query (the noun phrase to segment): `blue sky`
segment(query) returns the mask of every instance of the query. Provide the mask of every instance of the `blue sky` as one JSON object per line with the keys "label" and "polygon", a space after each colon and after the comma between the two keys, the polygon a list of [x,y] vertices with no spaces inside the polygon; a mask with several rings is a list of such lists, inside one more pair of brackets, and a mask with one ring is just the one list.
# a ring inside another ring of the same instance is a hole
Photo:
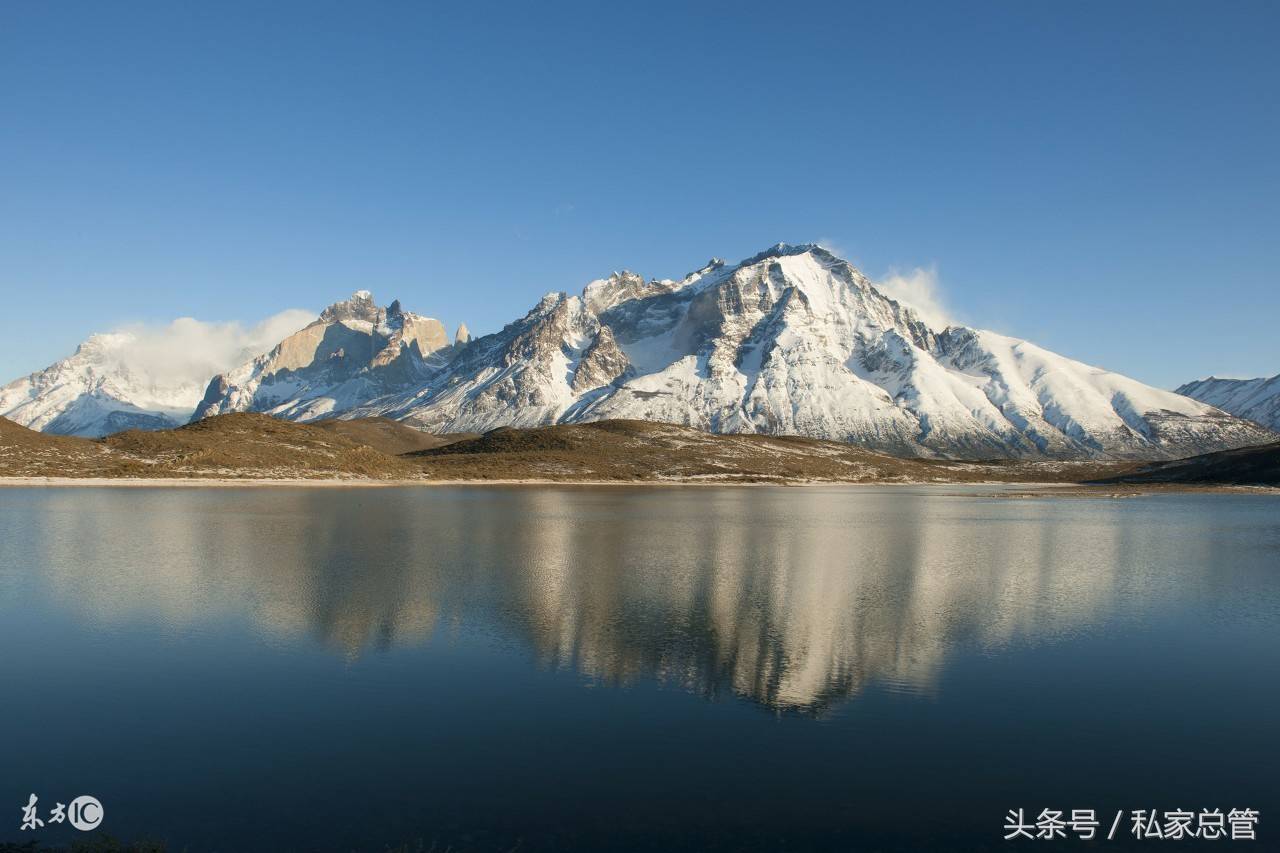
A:
{"label": "blue sky", "polygon": [[0,380],[37,369],[70,352],[89,332],[182,316],[251,323],[288,307],[318,309],[358,288],[483,334],[522,314],[547,290],[572,290],[617,268],[675,278],[715,255],[738,260],[776,242],[829,242],[872,277],[932,267],[953,315],[1165,387],[1203,375],[1259,375],[1280,372],[1280,156],[1280,4],[1264,3],[697,4],[173,3],[0,3]]}

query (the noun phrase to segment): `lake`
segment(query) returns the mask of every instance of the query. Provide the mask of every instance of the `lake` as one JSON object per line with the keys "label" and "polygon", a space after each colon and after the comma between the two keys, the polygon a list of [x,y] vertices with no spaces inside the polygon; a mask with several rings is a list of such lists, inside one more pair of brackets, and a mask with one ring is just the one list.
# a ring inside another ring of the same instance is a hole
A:
{"label": "lake", "polygon": [[[1260,809],[1258,850],[1276,842],[1280,726],[1280,498],[1258,494],[1165,494],[1124,500],[1002,497],[1003,490],[948,487],[716,488],[0,488],[0,840],[60,845],[81,834],[64,824],[20,831],[22,807],[37,793],[40,814],[83,793],[98,798],[106,815],[96,834],[165,840],[171,850],[549,850],[1002,850],[1008,810],[1096,809],[1104,834],[1118,809]],[[1107,850],[1126,849],[1127,818]]]}

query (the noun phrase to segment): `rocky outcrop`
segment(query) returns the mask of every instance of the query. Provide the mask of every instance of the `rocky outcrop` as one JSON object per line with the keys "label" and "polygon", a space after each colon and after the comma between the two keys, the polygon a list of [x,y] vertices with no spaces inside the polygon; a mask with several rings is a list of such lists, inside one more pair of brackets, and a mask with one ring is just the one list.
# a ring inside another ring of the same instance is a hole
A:
{"label": "rocky outcrop", "polygon": [[601,326],[595,337],[585,351],[574,370],[572,389],[577,393],[613,384],[632,373],[629,360],[617,343],[609,327]]}
{"label": "rocky outcrop", "polygon": [[234,411],[262,411],[297,420],[309,420],[348,410],[375,397],[412,386],[429,375],[428,359],[434,354],[450,348],[446,332],[440,321],[404,311],[398,300],[385,309],[378,306],[369,292],[363,290],[325,309],[316,321],[280,342],[275,348],[229,372],[213,377],[191,420]]}

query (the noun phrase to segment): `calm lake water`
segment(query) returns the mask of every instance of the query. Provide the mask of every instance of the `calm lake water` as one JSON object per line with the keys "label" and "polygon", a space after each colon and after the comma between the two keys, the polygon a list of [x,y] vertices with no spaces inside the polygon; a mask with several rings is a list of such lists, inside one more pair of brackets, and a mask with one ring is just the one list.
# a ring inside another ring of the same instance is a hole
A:
{"label": "calm lake water", "polygon": [[[943,488],[563,488],[365,489],[0,488],[0,841],[64,842],[78,833],[64,825],[20,832],[21,808],[34,791],[43,812],[82,793],[98,797],[107,813],[99,834],[166,840],[173,851],[376,850],[404,842],[438,850],[715,850],[1012,849],[1002,840],[1007,810],[1096,808],[1105,829],[1117,809],[1260,808],[1258,850],[1280,839],[1280,499],[1261,495],[1166,495],[1127,500],[1013,499]],[[1097,849],[1077,841],[1026,848]]]}

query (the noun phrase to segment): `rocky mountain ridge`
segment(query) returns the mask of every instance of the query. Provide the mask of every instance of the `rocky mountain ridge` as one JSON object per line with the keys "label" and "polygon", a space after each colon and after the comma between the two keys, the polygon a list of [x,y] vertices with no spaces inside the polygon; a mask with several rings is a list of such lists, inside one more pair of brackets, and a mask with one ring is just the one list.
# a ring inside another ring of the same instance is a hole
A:
{"label": "rocky mountain ridge", "polygon": [[902,457],[1167,459],[1275,440],[1274,432],[1201,402],[1060,356],[1022,340],[964,326],[932,327],[911,307],[889,298],[852,265],[817,245],[777,245],[735,265],[716,259],[679,280],[649,279],[625,270],[588,283],[579,294],[549,293],[522,318],[491,334],[474,339],[463,325],[451,341],[438,321],[404,311],[397,301],[382,309],[365,290],[329,307],[310,325],[209,383],[192,417],[248,410],[302,422],[328,418],[387,417],[441,433],[482,433],[502,426],[525,427],[622,419],[673,423],[712,433],[794,435],[838,441]]}
{"label": "rocky mountain ridge", "polygon": [[1250,379],[1225,379],[1210,377],[1185,384],[1176,389],[1176,393],[1191,397],[1239,417],[1247,419],[1275,431],[1280,431],[1280,373],[1275,376]]}
{"label": "rocky mountain ridge", "polygon": [[[404,311],[397,299],[384,309],[376,305],[369,291],[363,290],[325,309],[317,320],[282,341],[273,349],[224,374],[214,377],[194,411],[193,420],[235,411],[265,411],[291,420],[310,421],[349,409],[363,401],[426,379],[434,368],[446,360],[431,356],[451,347],[444,327],[438,320]],[[466,337],[464,326],[458,332]]]}
{"label": "rocky mountain ridge", "polygon": [[968,458],[1168,458],[1267,441],[1269,432],[1200,402],[1050,353],[1026,341],[966,327],[931,328],[913,309],[884,295],[855,267],[816,245],[778,245],[733,266],[716,259],[680,280],[649,280],[625,270],[587,284],[580,295],[548,293],[527,315],[498,332],[411,360],[413,366],[395,379],[336,389],[291,388],[287,397],[241,386],[234,377],[211,389],[204,412],[246,409],[292,418],[382,416],[413,421],[435,432],[461,432],[614,419],[636,419],[680,424],[715,433],[791,434],[841,441],[896,455]]}
{"label": "rocky mountain ridge", "polygon": [[74,354],[45,369],[13,381],[0,388],[0,415],[34,429],[59,435],[98,436],[127,429],[164,429],[185,423],[203,388],[196,382],[169,383],[140,372],[118,357],[122,350],[133,343],[134,337],[127,333],[94,334],[80,345]]}

